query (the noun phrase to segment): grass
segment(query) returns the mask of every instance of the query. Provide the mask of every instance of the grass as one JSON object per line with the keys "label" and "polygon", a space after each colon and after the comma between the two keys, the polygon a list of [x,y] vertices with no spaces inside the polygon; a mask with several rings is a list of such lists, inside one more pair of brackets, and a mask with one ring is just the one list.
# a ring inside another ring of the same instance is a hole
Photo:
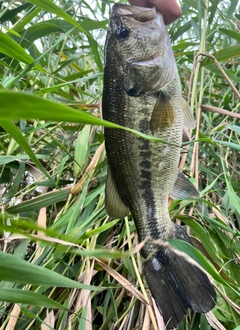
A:
{"label": "grass", "polygon": [[[64,1],[36,0],[23,2],[0,1],[1,10],[0,51],[0,107],[0,187],[1,191],[0,246],[0,329],[90,329],[164,329],[160,315],[150,296],[141,268],[140,248],[132,218],[114,219],[107,217],[104,206],[104,191],[107,164],[104,146],[103,125],[112,125],[101,120],[101,104],[103,61],[103,44],[112,1]],[[179,330],[212,329],[239,329],[240,320],[239,243],[240,206],[239,111],[239,55],[240,51],[239,38],[240,19],[238,2],[234,0],[229,4],[224,1],[192,1],[186,0],[182,2],[183,16],[168,27],[182,83],[183,94],[192,106],[198,127],[192,131],[192,140],[184,145],[180,168],[192,176],[200,192],[200,197],[194,204],[188,201],[172,201],[169,207],[172,220],[186,226],[199,250],[193,249],[179,242],[170,242],[197,260],[210,274],[218,295],[216,309],[205,315],[191,313],[179,324]]]}

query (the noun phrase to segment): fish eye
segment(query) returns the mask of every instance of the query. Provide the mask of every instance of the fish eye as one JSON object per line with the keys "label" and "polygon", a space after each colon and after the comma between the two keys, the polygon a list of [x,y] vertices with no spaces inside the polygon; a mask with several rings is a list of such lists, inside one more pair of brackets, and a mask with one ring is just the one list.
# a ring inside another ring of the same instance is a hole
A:
{"label": "fish eye", "polygon": [[124,38],[128,37],[129,33],[129,30],[126,28],[122,26],[120,26],[120,28],[119,26],[115,32],[115,34],[116,38],[121,39],[126,39]]}

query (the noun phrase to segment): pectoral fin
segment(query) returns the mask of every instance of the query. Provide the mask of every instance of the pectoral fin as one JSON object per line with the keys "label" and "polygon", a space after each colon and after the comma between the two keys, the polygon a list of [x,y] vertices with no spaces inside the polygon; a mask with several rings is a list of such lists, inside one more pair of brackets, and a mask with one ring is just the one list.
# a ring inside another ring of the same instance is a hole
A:
{"label": "pectoral fin", "polygon": [[174,187],[170,195],[173,199],[180,199],[195,198],[199,198],[199,193],[195,186],[190,182],[187,176],[186,176],[181,172],[179,172],[177,178],[175,182]]}
{"label": "pectoral fin", "polygon": [[122,218],[128,215],[130,211],[128,207],[124,204],[117,190],[114,180],[113,180],[111,171],[110,166],[108,166],[108,170],[106,183],[105,194],[105,207],[108,214],[110,216],[118,218]]}
{"label": "pectoral fin", "polygon": [[174,122],[175,116],[175,110],[172,103],[170,99],[165,93],[161,92],[160,92],[153,110],[150,122],[150,128],[152,132],[152,134],[154,134],[159,130],[169,127]]}
{"label": "pectoral fin", "polygon": [[190,129],[192,129],[196,127],[196,123],[194,118],[193,115],[192,110],[190,106],[185,99],[182,98],[182,105],[184,120],[184,125],[188,127]]}

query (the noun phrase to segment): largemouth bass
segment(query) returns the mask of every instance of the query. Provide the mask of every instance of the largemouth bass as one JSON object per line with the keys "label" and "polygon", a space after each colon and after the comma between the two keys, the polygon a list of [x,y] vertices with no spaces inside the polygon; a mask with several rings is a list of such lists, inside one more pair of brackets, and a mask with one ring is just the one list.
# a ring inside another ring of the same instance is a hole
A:
{"label": "largemouth bass", "polygon": [[105,143],[109,166],[106,187],[106,199],[105,203],[108,214],[114,217],[123,217],[131,213],[135,222],[140,242],[146,240],[142,250],[143,266],[148,285],[168,328],[176,327],[186,313],[188,308],[198,312],[207,312],[215,306],[216,294],[206,274],[192,259],[172,248],[164,240],[172,238],[178,238],[191,243],[190,239],[182,227],[175,224],[171,221],[168,209],[168,201],[169,195],[181,199],[188,197],[197,197],[198,193],[195,188],[178,169],[183,128],[184,124],[190,127],[194,127],[194,122],[190,108],[182,99],[180,81],[173,54],[168,34],[163,21],[162,15],[153,8],[134,7],[122,4],[114,4],[112,11],[105,46],[105,62],[103,100],[103,118],[110,121],[162,139],[168,143],[157,143],[146,140],[124,130],[105,128]]}

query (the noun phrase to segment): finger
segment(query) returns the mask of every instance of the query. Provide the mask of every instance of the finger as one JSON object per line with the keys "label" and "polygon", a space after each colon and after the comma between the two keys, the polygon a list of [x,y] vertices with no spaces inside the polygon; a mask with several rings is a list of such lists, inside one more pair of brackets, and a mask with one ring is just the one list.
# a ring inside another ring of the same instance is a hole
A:
{"label": "finger", "polygon": [[135,6],[150,7],[155,6],[162,14],[163,15],[165,24],[169,24],[179,17],[182,13],[181,9],[177,3],[176,0],[129,0],[130,4]]}
{"label": "finger", "polygon": [[129,3],[134,6],[147,7],[151,7],[154,5],[152,4],[147,0],[129,0]]}
{"label": "finger", "polygon": [[165,24],[169,24],[180,16],[181,16],[182,12],[181,9],[177,3],[176,0],[149,0],[149,2],[155,6],[163,15]]}

